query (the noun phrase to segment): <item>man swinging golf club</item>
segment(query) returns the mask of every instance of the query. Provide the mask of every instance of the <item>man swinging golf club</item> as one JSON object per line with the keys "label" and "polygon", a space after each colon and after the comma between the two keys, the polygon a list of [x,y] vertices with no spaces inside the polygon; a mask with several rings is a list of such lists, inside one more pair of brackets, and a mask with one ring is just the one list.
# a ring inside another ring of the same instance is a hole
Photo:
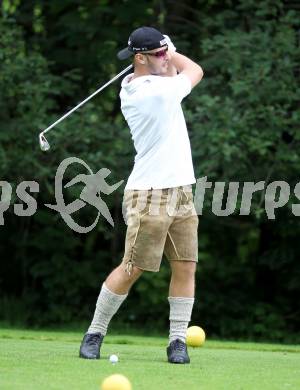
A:
{"label": "man swinging golf club", "polygon": [[124,204],[127,217],[127,229],[124,256],[119,266],[113,270],[103,283],[97,302],[93,319],[82,341],[80,348],[80,357],[88,359],[99,359],[101,345],[111,319],[126,298],[131,287],[145,271],[158,272],[163,254],[168,258],[172,273],[169,289],[170,320],[169,343],[166,351],[169,363],[190,363],[186,343],[186,333],[194,302],[196,264],[198,260],[198,242],[197,238],[198,220],[193,202],[192,185],[195,181],[190,144],[185,121],[181,106],[181,102],[200,81],[203,76],[202,68],[187,57],[178,53],[169,38],[152,27],[142,27],[135,30],[130,36],[127,47],[118,53],[119,60],[133,57],[134,72],[123,79],[120,95],[122,112],[129,126],[136,151],[134,167],[125,187],[124,196]]}

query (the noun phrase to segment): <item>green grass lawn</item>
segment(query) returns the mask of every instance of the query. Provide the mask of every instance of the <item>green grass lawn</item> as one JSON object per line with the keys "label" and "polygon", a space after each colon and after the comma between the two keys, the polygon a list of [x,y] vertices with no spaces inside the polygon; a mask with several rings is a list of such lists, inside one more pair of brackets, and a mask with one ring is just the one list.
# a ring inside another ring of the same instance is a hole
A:
{"label": "green grass lawn", "polygon": [[[73,332],[37,331],[0,329],[0,390],[7,390],[79,389],[98,390],[103,379],[114,373],[120,373],[127,376],[131,382],[134,390],[214,390],[279,389],[300,390],[300,346],[212,341],[207,341],[202,348],[189,348],[191,365],[174,365],[167,363],[165,349],[167,340],[163,338],[122,335],[107,335],[102,348],[101,360],[91,361],[77,358],[82,334]],[[108,360],[109,354],[117,354],[120,362],[113,366]]]}

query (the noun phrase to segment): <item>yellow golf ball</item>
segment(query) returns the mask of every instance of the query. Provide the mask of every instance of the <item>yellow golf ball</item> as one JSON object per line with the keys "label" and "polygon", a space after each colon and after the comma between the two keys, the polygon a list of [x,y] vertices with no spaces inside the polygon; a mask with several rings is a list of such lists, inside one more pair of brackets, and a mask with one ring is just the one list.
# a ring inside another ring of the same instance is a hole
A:
{"label": "yellow golf ball", "polygon": [[203,329],[201,327],[197,326],[192,326],[187,329],[187,334],[186,341],[187,345],[194,347],[199,347],[203,345],[205,341],[205,333]]}
{"label": "yellow golf ball", "polygon": [[118,374],[114,374],[104,379],[101,386],[101,390],[132,390],[132,387],[130,382],[124,375]]}

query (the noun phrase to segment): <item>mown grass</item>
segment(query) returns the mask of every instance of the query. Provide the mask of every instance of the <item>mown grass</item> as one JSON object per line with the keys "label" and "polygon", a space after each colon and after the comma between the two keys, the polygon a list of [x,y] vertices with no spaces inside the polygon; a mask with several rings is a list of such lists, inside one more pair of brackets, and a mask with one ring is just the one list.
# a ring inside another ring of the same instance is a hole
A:
{"label": "mown grass", "polygon": [[[172,365],[167,363],[165,350],[167,339],[160,337],[148,337],[128,335],[107,335],[101,351],[102,355],[100,361],[89,361],[77,358],[82,334],[75,332],[36,331],[9,329],[0,329],[0,389],[6,390],[77,389],[99,390],[101,383],[105,377],[114,373],[120,373],[129,377],[134,390],[177,390],[181,389],[198,390],[238,389],[242,390],[253,389],[257,390],[272,389],[300,389],[300,346],[292,346],[269,344],[211,341],[209,339],[202,348],[189,348],[191,365]],[[117,354],[120,362],[113,366],[108,359],[111,354]]]}

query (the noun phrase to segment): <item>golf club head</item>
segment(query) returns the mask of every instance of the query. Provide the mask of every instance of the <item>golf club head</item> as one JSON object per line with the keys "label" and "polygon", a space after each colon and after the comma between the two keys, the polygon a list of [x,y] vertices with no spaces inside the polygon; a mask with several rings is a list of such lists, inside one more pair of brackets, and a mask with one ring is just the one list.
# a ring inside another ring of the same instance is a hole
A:
{"label": "golf club head", "polygon": [[41,133],[39,136],[39,141],[41,150],[44,151],[48,151],[50,148],[50,146],[44,135]]}

